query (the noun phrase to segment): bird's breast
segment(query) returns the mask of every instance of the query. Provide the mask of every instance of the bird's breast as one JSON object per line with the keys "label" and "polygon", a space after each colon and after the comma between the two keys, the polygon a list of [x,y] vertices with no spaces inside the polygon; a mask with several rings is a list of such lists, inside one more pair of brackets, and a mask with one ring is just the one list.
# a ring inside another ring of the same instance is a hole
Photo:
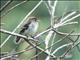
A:
{"label": "bird's breast", "polygon": [[25,32],[27,33],[25,34],[30,34],[31,35],[35,34],[38,28],[38,22],[34,22],[30,24],[28,28]]}

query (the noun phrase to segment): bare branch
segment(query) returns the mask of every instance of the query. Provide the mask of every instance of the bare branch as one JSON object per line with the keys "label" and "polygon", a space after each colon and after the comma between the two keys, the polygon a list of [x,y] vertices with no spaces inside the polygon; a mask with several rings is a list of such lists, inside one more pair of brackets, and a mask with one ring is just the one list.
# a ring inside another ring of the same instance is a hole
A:
{"label": "bare branch", "polygon": [[52,28],[48,29],[40,33],[33,38],[36,38],[44,34],[45,33],[50,31],[51,30],[53,29]]}
{"label": "bare branch", "polygon": [[50,53],[50,51],[46,48],[48,48],[50,38],[51,38],[53,33],[55,32],[53,31],[49,31],[49,32],[45,39],[45,49],[47,49],[46,52]]}
{"label": "bare branch", "polygon": [[65,44],[59,47],[52,52],[54,53],[50,53],[53,55],[58,51],[63,48],[67,46],[69,46],[73,44],[74,43],[67,43],[69,44]]}
{"label": "bare branch", "polygon": [[68,25],[77,24],[79,22],[70,22],[63,24],[64,25]]}
{"label": "bare branch", "polygon": [[[31,58],[32,59],[38,56],[45,51],[53,46],[58,43],[62,41],[72,33],[73,33],[73,31],[71,32],[67,35],[53,44],[47,48],[45,49],[44,50],[44,51],[39,52],[39,53]],[[53,58],[57,58],[55,57],[57,56],[53,55]],[[49,54],[49,56],[53,54],[51,54],[47,53]]]}
{"label": "bare branch", "polygon": [[60,57],[66,57],[64,56],[72,50],[72,49],[80,44],[80,41],[76,43],[74,42],[75,43],[71,45],[71,47]]}
{"label": "bare branch", "polygon": [[[53,29],[52,30],[58,34],[63,35],[68,35],[68,33],[65,33],[57,31]],[[71,34],[69,35],[71,36],[80,36],[80,33],[73,33]]]}
{"label": "bare branch", "polygon": [[[52,56],[53,57],[55,56],[51,55],[45,51],[43,51],[45,50],[39,47],[34,44],[33,44],[29,41],[30,40],[25,37],[25,36],[18,34],[11,32],[1,29],[0,30],[1,32],[9,34],[14,36],[18,36],[22,38],[34,48],[38,49],[43,52],[46,53],[46,54]],[[1,49],[1,45],[0,47]]]}
{"label": "bare branch", "polygon": [[[55,31],[53,36],[52,40],[53,38],[51,45],[53,45],[54,44],[54,40],[56,36],[56,35]],[[52,50],[52,46],[50,49],[50,53]]]}
{"label": "bare branch", "polygon": [[[76,33],[73,33],[69,35],[72,36],[78,36],[76,40],[75,41],[73,40],[69,37],[66,37],[73,43],[75,43],[79,38],[80,34],[78,33],[74,34]],[[67,35],[69,33],[64,33],[57,31],[53,29],[57,34],[63,35]],[[78,45],[77,44],[77,48],[80,53],[80,49]]]}
{"label": "bare branch", "polygon": [[18,6],[28,1],[23,1],[21,2],[18,4],[17,4],[9,9],[1,15],[1,19],[3,17],[12,10]]}
{"label": "bare branch", "polygon": [[13,0],[10,0],[6,2],[5,5],[2,6],[0,10],[1,13],[12,1]]}
{"label": "bare branch", "polygon": [[77,15],[63,22],[62,24],[69,22],[78,17],[80,17],[80,14],[77,14]]}
{"label": "bare branch", "polygon": [[73,12],[67,15],[66,17],[62,18],[60,22],[62,22],[68,18],[69,17],[76,13],[76,11],[73,11]]}
{"label": "bare branch", "polygon": [[56,6],[58,1],[56,1],[58,0],[54,1],[54,5],[52,7],[52,11],[51,14],[52,12],[51,17],[51,26],[53,26],[53,22],[55,11]]}
{"label": "bare branch", "polygon": [[[0,29],[0,32],[11,35],[16,36],[18,36],[22,38],[27,40],[31,40],[31,39],[35,41],[34,39],[29,37],[29,38],[23,35],[17,34],[18,33],[13,33],[9,31],[3,30],[5,29]],[[0,47],[1,49],[1,45]]]}
{"label": "bare branch", "polygon": [[1,59],[11,58],[11,56],[19,55],[23,53],[32,49],[34,48],[32,46],[30,49],[30,44],[28,47],[21,51],[10,54],[8,52],[7,55],[2,56]]}
{"label": "bare branch", "polygon": [[51,16],[51,12],[49,7],[46,1],[44,1],[45,4]]}

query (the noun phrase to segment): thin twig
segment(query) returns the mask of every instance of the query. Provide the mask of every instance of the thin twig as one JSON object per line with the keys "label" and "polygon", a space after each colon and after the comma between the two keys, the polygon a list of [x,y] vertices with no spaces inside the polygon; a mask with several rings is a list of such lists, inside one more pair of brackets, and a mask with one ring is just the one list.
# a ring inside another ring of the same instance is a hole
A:
{"label": "thin twig", "polygon": [[[29,51],[35,47],[28,48],[31,46],[29,45],[28,47],[21,51],[8,55],[6,55],[2,56],[1,60],[2,59],[5,59],[11,56],[15,55],[19,55],[27,51]],[[35,46],[39,46],[42,42],[38,44]],[[8,52],[6,53],[8,54]]]}
{"label": "thin twig", "polygon": [[43,50],[45,49],[43,49],[38,46],[37,46],[29,41],[29,39],[26,39],[26,37],[22,35],[10,32],[6,31],[3,31],[1,28],[0,30],[1,32],[9,34],[14,36],[18,36],[22,38],[34,48],[39,49],[41,51],[42,51],[48,55],[49,55],[55,58],[53,55],[51,55],[45,51]]}
{"label": "thin twig", "polygon": [[[79,38],[79,35],[74,42],[70,37],[67,38],[73,42],[74,45],[75,41],[76,43]],[[79,52],[80,52],[80,49],[78,45],[76,46]]]}
{"label": "thin twig", "polygon": [[49,7],[46,1],[44,1],[45,4],[51,16],[51,12]]}
{"label": "thin twig", "polygon": [[[58,34],[63,35],[68,35],[68,33],[65,33],[54,30],[54,27],[52,30]],[[80,33],[73,33],[71,34],[69,35],[71,36],[80,36]]]}
{"label": "thin twig", "polygon": [[[48,0],[49,6],[51,8],[51,13],[50,14],[51,14],[51,19],[50,20],[51,21],[51,27],[53,27],[53,20],[54,20],[55,9],[56,9],[56,6],[58,1],[56,0],[56,1],[54,1],[54,5],[53,6],[51,4],[52,1]],[[54,33],[54,31],[50,31],[46,38],[45,38],[45,44],[46,46],[45,47],[45,49],[48,48],[49,41],[53,33]],[[49,53],[51,52],[52,49],[52,47],[51,47],[50,51],[48,49],[46,50]],[[50,59],[50,56],[47,56],[48,59],[45,60],[49,60]],[[51,44],[52,45],[53,43]],[[49,7],[47,6],[47,7]],[[53,42],[53,41],[52,42]]]}
{"label": "thin twig", "polygon": [[3,60],[13,57],[11,56],[6,56],[8,57],[0,58],[2,60]]}
{"label": "thin twig", "polygon": [[[30,44],[28,47],[21,51],[14,53],[10,55],[6,55],[2,56],[2,58],[3,58],[14,55],[20,55],[21,54],[34,48],[35,47],[31,47],[30,49]],[[38,44],[35,46],[40,46],[38,45],[42,44],[42,42]],[[8,52],[6,53],[8,54]]]}
{"label": "thin twig", "polygon": [[[64,24],[67,23],[71,21],[78,17],[80,17],[80,13],[70,18],[63,22],[60,22],[54,25],[53,27],[56,28],[66,25]],[[71,23],[69,23],[69,24],[70,24]]]}
{"label": "thin twig", "polygon": [[69,44],[65,44],[61,46],[54,50],[51,54],[53,55],[61,49],[67,46],[69,46],[73,44],[74,43],[67,43]]}
{"label": "thin twig", "polygon": [[28,47],[21,51],[14,53],[3,56],[1,57],[4,58],[10,56],[19,55],[27,51],[31,51],[30,50],[34,48],[32,47],[33,48],[28,48],[31,46],[29,45]]}
{"label": "thin twig", "polygon": [[69,22],[62,25],[67,25],[78,24],[78,22]]}
{"label": "thin twig", "polygon": [[[54,40],[56,36],[56,33],[54,33],[53,37],[52,40],[53,38],[51,45],[55,44],[54,43]],[[50,49],[50,54],[52,50],[52,46]]]}
{"label": "thin twig", "polygon": [[77,15],[63,22],[62,24],[69,22],[78,17],[80,17],[80,14],[77,14]]}
{"label": "thin twig", "polygon": [[48,29],[40,33],[33,38],[38,38],[39,37],[45,33],[50,31],[51,30],[53,29],[52,28]]}
{"label": "thin twig", "polygon": [[[52,36],[52,35],[54,32],[55,31],[50,31],[46,37],[45,40],[45,46],[46,44],[45,49],[48,48],[49,41]],[[46,49],[46,51],[47,51],[47,50]]]}
{"label": "thin twig", "polygon": [[[42,2],[42,0],[29,12],[20,23],[12,32],[13,33],[19,28],[28,17],[30,15],[34,12],[37,7],[38,9],[38,7]],[[1,45],[0,47],[1,47],[10,39],[11,35],[9,35],[4,41]]]}
{"label": "thin twig", "polygon": [[58,1],[56,1],[58,0],[54,1],[54,5],[52,7],[52,11],[51,14],[52,12],[51,17],[51,26],[53,26],[53,22],[55,11],[56,6]]}
{"label": "thin twig", "polygon": [[[73,40],[69,37],[68,38],[72,43],[76,42],[79,38],[80,34],[78,33],[76,34],[70,34],[70,36],[78,36],[76,40],[75,41]],[[68,33],[64,33],[57,31],[53,29],[57,34],[64,35],[68,35]],[[77,44],[77,48],[80,53],[80,49],[78,45]]]}
{"label": "thin twig", "polygon": [[40,50],[41,51],[47,54],[48,55],[53,56],[51,57],[55,58],[55,56],[48,53],[43,49],[38,46],[37,46],[33,44],[29,41],[25,41],[27,42],[33,47]]}
{"label": "thin twig", "polygon": [[1,13],[13,0],[10,0],[6,2],[5,5],[2,6],[0,10]]}
{"label": "thin twig", "polygon": [[[80,36],[78,36],[74,42],[77,42]],[[76,45],[78,51],[80,52],[80,49],[78,45]]]}
{"label": "thin twig", "polygon": [[[53,44],[47,48],[45,49],[44,50],[44,51],[39,52],[39,53],[31,58],[32,59],[38,56],[45,51],[53,46],[58,43],[62,41],[71,34],[73,33],[73,31],[71,32],[67,35]],[[53,54],[48,54],[51,55]],[[56,56],[55,57],[56,59]],[[54,57],[53,56],[53,58],[54,58]]]}
{"label": "thin twig", "polygon": [[77,42],[80,36],[77,36],[76,40],[73,42]]}
{"label": "thin twig", "polygon": [[[53,30],[53,40],[52,38],[51,46],[52,46],[53,45],[56,34]],[[45,60],[48,60],[52,57],[48,55]],[[49,49],[51,50],[48,50],[51,55],[52,47]],[[49,42],[48,43],[49,45]],[[47,51],[47,50],[46,49],[46,51]]]}
{"label": "thin twig", "polygon": [[77,43],[74,42],[72,45],[61,57],[65,57],[65,55],[71,51],[74,47],[79,45],[80,43],[80,41]]}
{"label": "thin twig", "polygon": [[63,20],[65,20],[76,13],[76,11],[72,11],[74,12],[70,13],[65,17],[60,20],[61,23],[65,21]]}
{"label": "thin twig", "polygon": [[9,9],[1,15],[1,19],[3,17],[12,10],[18,6],[28,1],[23,1],[21,2],[18,4],[17,4]]}
{"label": "thin twig", "polygon": [[[23,35],[17,34],[18,33],[13,33],[9,31],[3,30],[5,29],[0,29],[0,32],[11,35],[16,36],[18,36],[22,38],[27,40],[28,38],[28,40],[37,41],[34,39],[29,37],[29,38]],[[1,45],[0,47],[1,49]]]}
{"label": "thin twig", "polygon": [[[50,51],[47,49],[48,47],[49,47],[49,42],[54,32],[54,31],[51,30],[51,32],[50,30],[48,34],[45,38],[45,48],[47,53],[48,52],[50,55]],[[48,55],[46,59],[47,60],[48,57],[48,60],[50,56]]]}

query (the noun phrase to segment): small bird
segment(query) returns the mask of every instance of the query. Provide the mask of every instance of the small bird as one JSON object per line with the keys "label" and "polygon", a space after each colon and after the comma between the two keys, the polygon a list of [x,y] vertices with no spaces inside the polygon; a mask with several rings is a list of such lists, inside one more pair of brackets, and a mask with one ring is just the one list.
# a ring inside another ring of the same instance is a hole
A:
{"label": "small bird", "polygon": [[[38,20],[39,21],[36,17],[29,17],[27,21],[28,22],[25,22],[23,26],[22,27],[22,28],[19,33],[19,34],[24,35],[28,37],[29,36],[33,36],[36,32],[38,28],[39,24]],[[20,43],[21,42],[21,38],[17,36],[16,39],[16,43]]]}

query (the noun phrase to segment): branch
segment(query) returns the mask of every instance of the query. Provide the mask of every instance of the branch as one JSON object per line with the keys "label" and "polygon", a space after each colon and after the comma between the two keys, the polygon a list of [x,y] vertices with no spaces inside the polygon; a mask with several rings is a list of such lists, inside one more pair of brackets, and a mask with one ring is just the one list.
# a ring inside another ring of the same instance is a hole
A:
{"label": "branch", "polygon": [[[74,34],[70,34],[70,36],[78,36],[76,40],[75,41],[69,37],[67,37],[73,44],[75,42],[79,39],[80,33],[75,33],[77,34],[72,33]],[[57,31],[53,29],[55,33],[56,32],[58,34],[63,36],[64,35],[68,35],[68,33],[64,33]],[[80,51],[79,46],[77,44],[77,48],[80,53]]]}
{"label": "branch", "polygon": [[[45,49],[44,50],[44,51],[39,52],[39,53],[31,58],[32,59],[36,57],[45,51],[53,46],[58,43],[62,41],[72,33],[73,33],[73,31],[71,32],[67,35],[53,44],[47,48]],[[56,59],[56,56],[54,54],[53,57],[54,55],[53,59],[55,57]],[[49,54],[49,56],[51,55],[53,54]]]}
{"label": "branch", "polygon": [[[43,51],[45,50],[39,47],[34,44],[33,44],[29,41],[30,40],[25,37],[25,36],[15,33],[11,32],[1,29],[0,28],[0,32],[8,34],[15,36],[18,36],[22,38],[34,48],[38,49],[43,52],[46,53],[46,54],[51,56],[55,58],[53,55],[51,55],[45,51]],[[0,47],[1,49],[1,45]]]}
{"label": "branch", "polygon": [[67,46],[69,46],[73,44],[74,43],[67,43],[69,44],[65,44],[59,47],[53,51],[52,55],[53,55],[61,49]]}
{"label": "branch", "polygon": [[[53,28],[52,30],[58,34],[61,35],[68,35],[68,33],[65,33],[57,31]],[[71,36],[80,36],[80,33],[73,33],[71,34],[69,35]]]}
{"label": "branch", "polygon": [[53,26],[53,22],[55,11],[56,6],[58,1],[56,1],[58,0],[54,1],[54,5],[50,8],[52,8],[51,14],[52,12],[51,17],[51,26]]}
{"label": "branch", "polygon": [[71,21],[78,17],[80,17],[80,13],[70,18],[63,22],[60,22],[54,25],[53,27],[56,28],[60,27],[65,25],[65,23],[68,23],[69,21],[69,24],[66,24],[69,25],[70,23],[70,21]]}
{"label": "branch", "polygon": [[[7,34],[14,36],[17,36],[27,40],[31,40],[35,41],[35,39],[29,37],[29,38],[23,35],[22,35],[15,33],[9,31],[3,30],[5,29],[0,29],[0,32]],[[0,47],[1,49],[1,45]]]}
{"label": "branch", "polygon": [[[76,40],[74,40],[69,37],[66,37],[73,43],[74,43],[79,39],[80,33],[75,33],[77,34],[72,33],[74,34],[70,34],[70,36],[78,36]],[[57,34],[59,34],[63,36],[64,35],[68,35],[68,33],[64,33],[57,31],[53,29]],[[77,44],[77,48],[80,53],[80,49],[78,45]]]}
{"label": "branch", "polygon": [[75,16],[69,19],[68,19],[61,24],[64,24],[71,21],[76,18],[79,17],[80,17],[80,13]]}
{"label": "branch", "polygon": [[21,54],[32,49],[33,49],[33,47],[29,48],[31,46],[29,45],[28,47],[21,51],[10,54],[8,53],[1,57],[1,59],[5,59],[9,57],[10,56],[20,55]]}
{"label": "branch", "polygon": [[[51,29],[48,29],[36,35],[34,38],[38,38],[39,37],[47,32],[50,32],[48,31],[52,30],[56,33],[62,35],[68,35],[70,33],[65,33],[54,30],[54,28],[49,28]],[[71,34],[69,35],[71,36],[80,36],[80,33],[73,33]]]}
{"label": "branch", "polygon": [[28,1],[23,1],[19,3],[9,9],[5,12],[3,13],[5,14],[1,15],[1,18],[11,11],[12,10],[18,6]]}
{"label": "branch", "polygon": [[44,3],[46,6],[51,16],[51,11],[49,6],[48,5],[46,1],[44,1]]}
{"label": "branch", "polygon": [[49,44],[50,38],[51,38],[53,33],[55,32],[53,31],[49,31],[49,32],[45,39],[45,49],[47,49],[46,52],[50,53],[50,51],[46,48],[50,47],[48,46]]}
{"label": "branch", "polygon": [[[51,45],[55,44],[54,43],[55,38],[56,36],[56,34],[55,31],[53,36]],[[52,50],[52,46],[50,49],[50,54]]]}
{"label": "branch", "polygon": [[0,58],[2,60],[9,59],[7,58],[12,58],[12,54],[11,56],[3,57],[5,58]]}
{"label": "branch", "polygon": [[66,17],[62,18],[60,22],[62,22],[60,23],[64,22],[64,20],[65,20],[76,13],[76,11],[72,11],[74,12],[69,13]]}
{"label": "branch", "polygon": [[[21,51],[10,54],[9,55],[7,51],[6,53],[4,52],[0,54],[0,55],[4,54],[2,55],[4,56],[0,57],[1,59],[5,59],[10,56],[19,55],[21,54],[34,48],[35,47],[31,47],[30,49],[30,44],[28,47]],[[42,42],[38,44],[35,46],[39,46]],[[7,56],[7,54],[8,54],[8,55]]]}
{"label": "branch", "polygon": [[50,31],[51,30],[53,29],[52,28],[48,29],[40,33],[33,38],[38,38],[39,37],[45,33]]}
{"label": "branch", "polygon": [[76,43],[74,42],[71,46],[61,57],[66,57],[64,56],[72,50],[72,49],[80,44],[80,41]]}
{"label": "branch", "polygon": [[8,1],[5,3],[6,4],[2,6],[0,10],[1,13],[12,1],[12,0]]}
{"label": "branch", "polygon": [[[53,22],[54,19],[54,17],[56,6],[58,1],[56,0],[54,1],[54,5],[52,7],[51,2],[53,1],[48,0],[48,3],[51,9],[51,20],[50,18],[51,23],[51,27],[53,27],[54,20]],[[49,41],[51,37],[54,32],[55,31],[50,31],[48,35],[46,36],[45,40],[45,44],[46,44],[45,48],[48,48],[49,43]],[[50,56],[48,55],[45,60],[49,60],[50,58]],[[50,53],[51,53],[52,47],[51,47],[50,51],[47,49],[46,51]],[[54,39],[51,44],[52,46],[53,44]]]}
{"label": "branch", "polygon": [[74,24],[78,24],[78,22],[69,22],[62,25],[69,25]]}

